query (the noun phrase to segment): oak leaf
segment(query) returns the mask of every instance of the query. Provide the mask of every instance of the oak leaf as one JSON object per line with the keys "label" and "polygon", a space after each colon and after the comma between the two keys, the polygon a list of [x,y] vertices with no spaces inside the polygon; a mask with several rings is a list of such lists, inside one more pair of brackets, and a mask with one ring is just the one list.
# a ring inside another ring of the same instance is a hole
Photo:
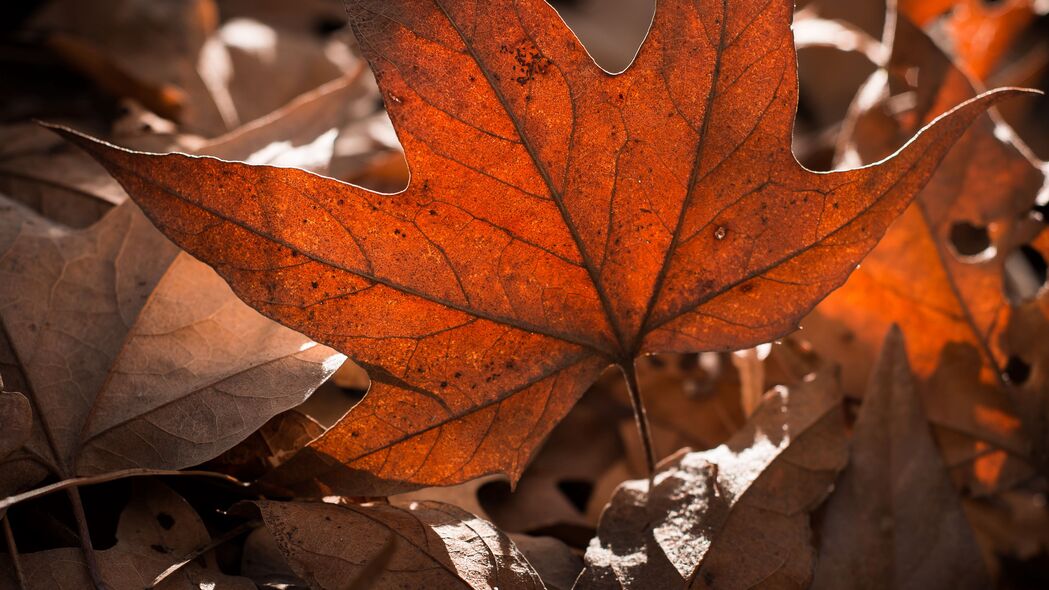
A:
{"label": "oak leaf", "polygon": [[304,172],[190,157],[129,152],[65,131],[109,169],[166,235],[222,274],[240,297],[266,315],[350,355],[371,372],[373,390],[341,423],[287,464],[293,479],[329,474],[341,463],[369,477],[356,493],[380,494],[411,486],[449,484],[498,471],[516,480],[543,437],[605,368],[618,364],[630,378],[636,356],[652,352],[743,349],[781,336],[849,274],[920,188],[968,123],[992,103],[1017,91],[999,90],[960,106],[927,128],[896,155],[873,167],[819,174],[800,167],[789,148],[797,97],[796,56],[790,28],[793,3],[786,0],[661,1],[647,38],[630,69],[614,76],[597,67],[551,7],[541,0],[468,3],[437,0],[365,0],[349,4],[350,24],[377,78],[412,171],[410,186],[398,195],[380,194]]}
{"label": "oak leaf", "polygon": [[[907,337],[907,354],[932,420],[952,438],[966,437],[943,447],[967,447],[957,455],[987,454],[988,444],[995,448],[993,461],[1003,461],[1006,449],[1022,457],[1025,445],[1015,412],[1001,392],[1010,391],[1006,370],[1010,353],[1002,338],[1016,307],[1009,294],[1008,266],[1020,247],[1044,225],[1029,216],[1047,176],[1005,124],[983,114],[962,137],[919,196],[844,285],[824,300],[805,324],[803,335],[814,343],[820,353],[842,364],[846,393],[861,394],[886,333],[895,322]],[[875,74],[866,84],[852,113],[851,134],[840,156],[848,163],[872,162],[891,151],[895,142],[959,101],[977,95],[974,84],[931,39],[903,18],[899,20],[887,70]],[[901,96],[913,100],[912,108],[892,114],[890,105]],[[904,80],[906,72],[918,72],[923,83],[915,89]],[[986,485],[996,478],[980,477],[973,484]]]}
{"label": "oak leaf", "polygon": [[384,504],[362,505],[338,505],[322,503],[289,503],[262,501],[255,503],[265,523],[294,572],[318,590],[354,587],[381,589],[413,588],[493,590],[503,588],[540,590],[544,585],[529,563],[509,539],[490,524],[454,506],[432,502],[416,502],[403,506]]}
{"label": "oak leaf", "polygon": [[849,466],[844,470],[827,505],[820,526],[821,549],[813,589],[870,588],[914,589],[929,588],[987,589],[991,584],[978,547],[926,421],[908,362],[901,331],[894,329],[888,335],[857,420],[851,445]]}
{"label": "oak leaf", "polygon": [[586,569],[575,586],[581,590],[593,588],[807,588],[816,556],[810,540],[809,513],[825,498],[847,458],[845,423],[837,377],[833,370],[823,369],[795,388],[779,387],[769,392],[746,426],[727,443],[709,451],[682,453],[656,473],[652,489],[648,480],[628,481],[617,490],[601,517],[598,534],[586,552]]}

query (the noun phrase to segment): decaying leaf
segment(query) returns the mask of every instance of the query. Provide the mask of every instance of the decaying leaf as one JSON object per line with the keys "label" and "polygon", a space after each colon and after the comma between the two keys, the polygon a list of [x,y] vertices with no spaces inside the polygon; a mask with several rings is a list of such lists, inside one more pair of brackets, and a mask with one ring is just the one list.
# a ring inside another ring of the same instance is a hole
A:
{"label": "decaying leaf", "polygon": [[[355,581],[370,589],[415,588],[493,590],[498,589],[542,589],[543,584],[528,562],[508,538],[486,522],[453,506],[431,502],[421,502],[398,506],[388,504],[340,505],[321,503],[288,503],[263,501],[255,503],[293,570],[313,588],[320,590],[354,587]],[[382,567],[369,567],[381,559]]]}
{"label": "decaying leaf", "polygon": [[825,369],[794,389],[776,388],[769,393],[744,428],[726,444],[706,452],[684,452],[669,462],[654,476],[654,487],[649,494],[647,479],[628,482],[619,488],[602,516],[597,534],[586,554],[586,569],[577,583],[577,588],[753,588],[806,588],[815,560],[808,515],[826,496],[846,460],[845,421],[835,372]]}
{"label": "decaying leaf", "polygon": [[[1046,335],[1049,328],[1049,289],[1042,285],[1036,298],[1019,306],[1011,318],[1003,336],[1003,346],[1008,357],[1005,368],[1009,377],[1009,387],[1010,399],[1023,426],[1031,445],[1033,462],[1045,473],[1049,473],[1049,345],[1046,341]],[[1046,227],[1030,244],[1031,250],[1041,255],[1043,262],[1049,259],[1049,227]]]}
{"label": "decaying leaf", "polygon": [[[158,575],[190,553],[207,545],[211,539],[200,517],[184,499],[162,484],[138,480],[135,484],[131,501],[121,514],[116,533],[117,545],[96,554],[103,580],[111,590],[141,590],[150,586]],[[94,587],[86,571],[83,556],[79,549],[62,548],[21,555],[20,559],[27,584],[26,589],[19,589],[7,560],[0,560],[0,590],[81,590]],[[157,586],[156,590],[200,590],[208,588],[226,590],[255,590],[255,585],[247,578],[224,575],[215,565],[212,559],[201,559],[188,563]]]}
{"label": "decaying leaf", "polygon": [[925,129],[899,153],[876,166],[827,174],[805,171],[790,153],[790,134],[797,98],[796,57],[790,29],[791,1],[736,0],[711,7],[683,0],[660,1],[648,37],[630,69],[613,76],[596,66],[552,8],[544,1],[469,3],[367,0],[349,4],[351,26],[372,66],[414,175],[408,188],[397,195],[378,194],[307,173],[176,155],[159,156],[125,151],[64,132],[106,166],[168,237],[221,272],[241,298],[274,319],[350,354],[372,373],[373,389],[345,420],[286,465],[301,480],[342,464],[373,477],[357,491],[377,494],[411,486],[449,484],[497,471],[517,479],[539,443],[601,371],[615,363],[631,374],[634,357],[647,352],[741,349],[780,337],[846,277],[925,182],[955,139],[985,107],[1018,91],[1002,90],[966,103]]}
{"label": "decaying leaf", "polygon": [[211,458],[247,437],[272,416],[301,402],[339,366],[343,356],[273,323],[239,302],[210,269],[181,252],[156,231],[130,202],[87,230],[69,230],[50,223],[10,201],[0,201],[0,371],[9,388],[26,393],[34,409],[33,433],[22,449],[0,462],[0,485],[5,492],[38,482],[46,472],[65,478],[133,467],[183,468]]}
{"label": "decaying leaf", "polygon": [[946,469],[938,453],[916,391],[901,332],[894,328],[888,335],[857,420],[851,446],[849,466],[844,470],[828,503],[820,529],[820,552],[813,589],[836,589],[846,588],[913,589],[937,588],[980,589],[991,587],[979,550]]}
{"label": "decaying leaf", "polygon": [[[1007,276],[1017,250],[1043,224],[1027,218],[1046,179],[1040,165],[1032,161],[1006,125],[982,115],[947,157],[926,188],[842,288],[831,294],[805,323],[803,335],[815,344],[820,353],[842,364],[847,393],[861,393],[885,334],[893,323],[899,324],[908,341],[908,355],[932,421],[955,434],[964,434],[968,442],[958,441],[970,455],[989,444],[1024,453],[1018,421],[1000,393],[982,397],[981,390],[1006,391],[1005,377],[1008,353],[1002,346],[1002,335],[1014,310]],[[842,156],[852,163],[874,161],[890,151],[895,141],[956,103],[977,94],[973,84],[929,38],[903,18],[896,29],[894,50],[887,69],[871,78],[857,103],[852,136]],[[949,371],[959,369],[981,386],[943,387]],[[917,72],[922,83],[913,88],[907,81],[907,72]],[[996,485],[997,478],[976,477],[980,486]],[[912,105],[901,112],[894,112],[900,104]],[[1000,449],[996,460],[1006,458]]]}

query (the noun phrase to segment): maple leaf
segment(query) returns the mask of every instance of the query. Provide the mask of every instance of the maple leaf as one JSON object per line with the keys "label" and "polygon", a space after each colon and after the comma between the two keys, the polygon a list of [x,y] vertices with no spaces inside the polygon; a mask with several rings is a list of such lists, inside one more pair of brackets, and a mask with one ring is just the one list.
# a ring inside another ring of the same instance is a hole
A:
{"label": "maple leaf", "polygon": [[901,331],[895,328],[887,335],[880,362],[875,370],[857,420],[848,464],[826,506],[819,532],[821,547],[813,589],[865,588],[986,588],[991,585],[981,554],[928,427],[908,362]]}
{"label": "maple leaf", "polygon": [[23,392],[33,405],[33,431],[20,449],[0,460],[0,490],[8,492],[36,483],[49,473],[64,479],[131,468],[176,469],[204,462],[241,441],[272,416],[301,402],[340,365],[343,356],[267,319],[237,300],[212,270],[180,251],[146,221],[132,202],[120,206],[91,228],[74,231],[57,226],[0,197],[0,372],[9,388]]}
{"label": "maple leaf", "polygon": [[807,515],[825,498],[847,458],[844,416],[836,371],[825,368],[794,388],[774,388],[765,398],[745,427],[725,444],[705,452],[683,452],[654,475],[651,492],[649,480],[633,480],[619,486],[601,517],[597,535],[586,552],[586,569],[575,586],[581,590],[593,588],[748,588],[764,583],[766,587],[806,587],[815,561]]}
{"label": "maple leaf", "polygon": [[[844,285],[824,300],[804,323],[806,336],[821,354],[842,364],[846,392],[861,393],[885,334],[895,322],[907,337],[909,361],[919,380],[931,419],[943,428],[966,436],[943,447],[963,446],[955,455],[973,457],[974,451],[986,453],[988,442],[998,449],[991,461],[1003,461],[1006,449],[1021,457],[1026,446],[1014,411],[1000,392],[1012,389],[1005,375],[1011,353],[1002,338],[1016,307],[1007,294],[1007,263],[1042,224],[1029,216],[1046,179],[1042,163],[1034,162],[1005,125],[983,114],[964,135],[914,202]],[[854,106],[852,139],[845,146],[844,157],[851,162],[873,161],[890,151],[896,139],[943,112],[953,103],[977,95],[974,85],[922,31],[900,18],[887,71],[873,75],[859,95],[869,98]],[[914,109],[890,116],[890,94],[902,95],[913,92]],[[900,74],[916,68],[925,82],[917,89],[905,84]],[[997,478],[981,477],[984,486]],[[958,403],[963,396],[973,405]]]}
{"label": "maple leaf", "polygon": [[346,505],[262,501],[254,503],[292,569],[313,588],[324,590],[362,586],[372,588],[466,588],[481,590],[545,588],[539,577],[522,554],[506,536],[490,524],[454,506],[433,502],[413,502],[404,506],[386,504]]}
{"label": "maple leaf", "polygon": [[349,354],[372,373],[373,389],[348,417],[288,464],[289,473],[311,475],[340,463],[374,479],[358,485],[358,492],[380,494],[411,486],[454,483],[496,471],[516,480],[541,440],[605,368],[617,364],[631,382],[635,357],[650,352],[740,349],[781,337],[828,292],[841,284],[926,180],[966,125],[990,104],[1018,91],[1003,89],[962,105],[926,129],[896,155],[875,166],[845,172],[815,173],[801,167],[791,153],[791,128],[797,101],[796,57],[790,27],[793,4],[786,0],[660,1],[647,39],[629,70],[614,76],[597,67],[554,10],[542,0],[475,3],[365,0],[348,4],[350,23],[375,74],[413,174],[408,189],[396,195],[380,194],[307,173],[193,157],[136,153],[63,132],[107,167],[164,233],[222,274],[241,298],[270,317]]}

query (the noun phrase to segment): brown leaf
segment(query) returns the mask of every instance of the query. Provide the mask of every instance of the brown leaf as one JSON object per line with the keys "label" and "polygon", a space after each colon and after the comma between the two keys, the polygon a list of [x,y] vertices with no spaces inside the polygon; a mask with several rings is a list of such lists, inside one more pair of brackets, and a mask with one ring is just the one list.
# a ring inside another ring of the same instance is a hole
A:
{"label": "brown leaf", "polygon": [[[430,588],[513,589],[544,588],[543,583],[511,541],[488,523],[452,506],[430,502],[412,503],[403,507],[386,504],[362,505],[339,505],[320,503],[287,503],[263,501],[256,503],[266,525],[276,538],[279,546],[295,572],[317,590],[353,587],[365,570],[370,574],[362,586],[374,590],[401,588]],[[377,571],[368,571],[369,564],[379,558],[385,559],[386,565]]]}
{"label": "brown leaf", "polygon": [[2,379],[0,379],[0,425],[4,425],[0,431],[0,459],[4,458],[22,446],[29,437],[33,422],[32,409],[28,399],[20,393],[8,391],[4,388]]}
{"label": "brown leaf", "polygon": [[583,568],[582,559],[561,541],[551,537],[537,537],[526,535],[517,535],[511,534],[509,537],[542,579],[548,590],[571,590],[577,577]]}
{"label": "brown leaf", "polygon": [[648,38],[630,69],[615,77],[598,68],[545,1],[464,3],[367,0],[349,4],[351,24],[373,68],[412,170],[411,185],[399,195],[379,194],[300,171],[250,166],[204,158],[132,153],[64,131],[108,168],[168,237],[221,272],[243,299],[274,319],[348,353],[372,374],[373,390],[343,421],[287,465],[294,479],[310,478],[342,463],[371,477],[355,493],[381,494],[411,486],[453,483],[499,471],[516,480],[541,440],[604,369],[615,363],[631,373],[634,357],[649,352],[741,349],[780,337],[849,274],[927,179],[955,139],[989,104],[1018,92],[1006,89],[966,103],[926,129],[895,156],[876,166],[827,174],[802,169],[789,150],[798,89],[790,24],[792,1],[736,0],[711,8],[685,0],[660,1]]}
{"label": "brown leaf", "polygon": [[295,409],[291,409],[274,416],[246,439],[203,465],[202,469],[226,473],[242,481],[255,480],[284,462],[297,451],[323,434],[326,428],[309,416]]}
{"label": "brown leaf", "polygon": [[[1049,345],[1046,341],[1046,335],[1049,328],[1049,292],[1043,283],[1036,298],[1020,305],[1011,318],[1003,336],[1003,348],[1008,357],[1005,367],[1009,380],[1009,397],[1031,443],[1034,462],[1045,473],[1049,473]],[[1045,260],[1049,260],[1049,227],[1047,227],[1028,245]]]}
{"label": "brown leaf", "polygon": [[34,123],[0,128],[0,194],[24,204],[52,220],[71,227],[84,228],[95,222],[114,206],[127,199],[126,193],[114,179],[105,173],[104,169],[80,150],[70,150],[45,129]]}
{"label": "brown leaf", "polygon": [[35,28],[49,33],[48,45],[64,60],[113,96],[133,98],[161,116],[178,121],[185,129],[211,138],[271,112],[300,95],[340,76],[354,60],[344,46],[345,61],[333,59],[334,52],[325,52],[325,42],[306,32],[280,31],[264,23],[242,18],[220,23],[217,3],[213,0],[160,3],[131,0],[99,0],[90,11],[83,10],[75,1],[55,0],[33,20]]}
{"label": "brown leaf", "polygon": [[862,406],[851,445],[850,462],[840,478],[826,508],[820,532],[820,553],[813,589],[870,588],[913,589],[936,588],[983,589],[991,585],[978,547],[930,432],[915,388],[900,330],[891,330]]}
{"label": "brown leaf", "polygon": [[23,392],[32,401],[35,419],[32,436],[21,450],[3,460],[3,490],[37,483],[46,471],[64,479],[132,467],[181,468],[209,459],[241,441],[272,416],[301,402],[339,366],[342,356],[264,318],[237,300],[212,270],[183,253],[156,231],[130,202],[116,209],[100,222],[87,230],[68,230],[52,224],[8,201],[0,201],[0,371],[9,388]]}
{"label": "brown leaf", "polygon": [[[96,553],[103,581],[108,584],[110,590],[141,590],[149,586],[158,575],[190,553],[208,544],[211,539],[200,517],[184,499],[163,484],[140,480],[135,482],[131,501],[121,514],[116,533],[117,543],[114,547]],[[63,548],[20,555],[27,584],[26,590],[80,590],[92,587],[80,549]],[[158,586],[156,590],[200,590],[205,587],[226,590],[255,590],[254,584],[246,578],[226,576],[212,564],[205,564],[204,560],[196,560],[185,565]],[[20,590],[6,559],[0,562],[0,590]]]}
{"label": "brown leaf", "polygon": [[630,481],[620,487],[602,516],[598,532],[586,554],[587,567],[576,588],[677,588],[684,584],[696,588],[807,588],[815,558],[808,515],[828,494],[837,473],[846,463],[845,425],[837,379],[832,370],[824,370],[794,389],[778,388],[771,391],[743,430],[726,444],[705,453],[681,453],[654,476],[655,488],[648,494],[648,480]]}

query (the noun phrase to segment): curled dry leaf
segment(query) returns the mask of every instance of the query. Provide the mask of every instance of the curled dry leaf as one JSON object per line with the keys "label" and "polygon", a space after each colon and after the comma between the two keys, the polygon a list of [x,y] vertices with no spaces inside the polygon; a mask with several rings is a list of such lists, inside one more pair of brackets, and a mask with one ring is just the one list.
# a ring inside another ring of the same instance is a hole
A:
{"label": "curled dry leaf", "polygon": [[300,95],[342,75],[355,61],[344,46],[342,52],[326,51],[326,41],[300,31],[282,31],[261,22],[242,18],[220,23],[217,3],[213,0],[193,0],[182,2],[143,2],[136,0],[99,0],[89,12],[70,0],[52,1],[34,21],[35,27],[48,33],[48,45],[68,63],[110,94],[134,99],[161,116],[178,121],[184,130],[212,138],[268,113]]}
{"label": "curled dry leaf", "polygon": [[[542,589],[543,583],[528,562],[509,539],[490,524],[453,506],[431,502],[419,502],[401,506],[385,504],[361,505],[338,505],[322,503],[287,503],[262,501],[255,504],[295,573],[317,590],[330,590],[361,586],[376,590],[411,588],[494,590],[499,589]],[[382,567],[369,567],[381,562]]]}
{"label": "curled dry leaf", "polygon": [[373,390],[341,423],[286,465],[289,480],[309,489],[341,463],[367,476],[353,493],[379,494],[414,486],[455,483],[498,471],[516,480],[546,434],[605,368],[617,364],[631,377],[635,357],[648,352],[740,349],[772,340],[793,329],[804,314],[845,279],[928,178],[956,138],[990,104],[1020,91],[1000,90],[963,104],[920,133],[901,152],[873,167],[819,174],[801,168],[789,149],[797,95],[796,57],[790,29],[792,1],[734,0],[712,7],[685,0],[660,1],[647,39],[629,70],[614,76],[597,67],[554,10],[543,0],[474,4],[433,0],[365,0],[349,4],[351,25],[374,71],[412,171],[410,187],[396,195],[380,194],[296,170],[251,166],[206,158],[135,153],[63,131],[108,168],[165,234],[219,271],[242,298],[264,314],[351,355],[372,373]]}
{"label": "curled dry leaf", "polygon": [[815,562],[808,516],[829,493],[836,475],[844,466],[847,458],[844,416],[836,374],[826,368],[795,388],[772,389],[745,427],[726,444],[706,452],[684,452],[669,462],[654,476],[654,487],[649,494],[647,479],[628,482],[619,488],[603,513],[597,534],[586,553],[586,569],[577,583],[576,588],[753,588],[806,588]]}
{"label": "curled dry leaf", "polygon": [[[863,389],[882,341],[892,323],[898,323],[907,338],[910,363],[919,380],[945,381],[945,367],[961,368],[985,388],[1003,391],[1008,352],[1002,348],[1002,335],[1014,308],[1007,294],[1006,263],[1039,224],[1026,219],[1046,178],[1038,164],[1031,161],[1005,125],[985,115],[980,117],[949,154],[926,188],[842,288],[831,294],[805,323],[805,335],[823,355],[843,364],[846,392],[858,395]],[[902,17],[898,22],[893,53],[886,72],[874,74],[855,106],[852,134],[841,155],[849,163],[873,162],[893,149],[894,142],[958,102],[976,95],[973,84],[928,37]],[[940,426],[969,438],[966,453],[971,456],[981,444],[1023,452],[1019,423],[1000,395],[966,397],[979,410],[970,413],[968,403],[959,403],[965,391],[978,395],[980,387],[942,388],[933,383],[921,385],[931,419]],[[995,485],[997,477],[987,478],[992,470],[985,464],[974,485]],[[913,106],[894,117],[892,108],[904,98]],[[906,82],[906,72],[917,72],[922,84],[915,88]]]}
{"label": "curled dry leaf", "polygon": [[[169,488],[157,482],[140,480],[135,482],[130,502],[121,514],[116,532],[117,544],[113,547],[96,553],[102,579],[111,590],[141,590],[148,587],[159,574],[194,551],[207,545],[211,539],[200,517],[185,500]],[[27,587],[20,589],[7,560],[0,560],[0,590],[80,590],[92,587],[80,549],[63,548],[20,555]],[[156,590],[199,590],[209,588],[224,590],[254,590],[255,586],[248,578],[226,576],[210,560],[200,559],[188,563],[157,586]]]}
{"label": "curled dry leaf", "polygon": [[888,335],[857,420],[851,445],[849,466],[844,470],[828,503],[819,529],[820,551],[813,588],[819,590],[853,588],[904,589],[951,588],[976,590],[991,587],[981,554],[935,444],[918,397],[900,331],[894,328]]}
{"label": "curled dry leaf", "polygon": [[263,317],[237,300],[212,270],[183,253],[156,231],[131,202],[123,205],[88,230],[69,230],[52,224],[8,201],[0,201],[0,372],[9,388],[24,392],[34,407],[32,435],[21,449],[0,462],[0,488],[7,492],[38,482],[47,472],[64,479],[133,467],[177,469],[200,463],[239,443],[272,416],[301,402],[340,365],[343,356]]}

